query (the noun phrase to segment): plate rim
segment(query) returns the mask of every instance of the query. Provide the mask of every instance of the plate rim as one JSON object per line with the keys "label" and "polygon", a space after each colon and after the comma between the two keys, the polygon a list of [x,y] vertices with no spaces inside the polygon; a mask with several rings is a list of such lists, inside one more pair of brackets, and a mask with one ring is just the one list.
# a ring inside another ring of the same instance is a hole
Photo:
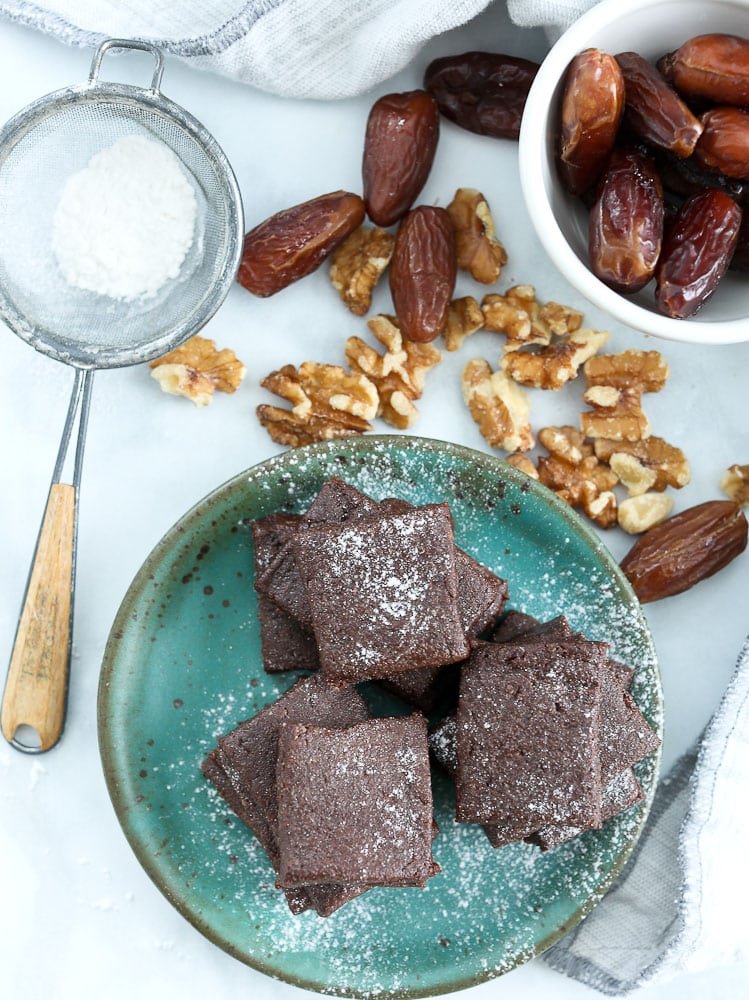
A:
{"label": "plate rim", "polygon": [[414,1000],[463,990],[498,978],[543,953],[581,922],[601,901],[629,859],[643,833],[654,797],[659,775],[662,744],[653,752],[654,778],[641,805],[640,823],[589,897],[566,920],[535,945],[530,954],[523,952],[499,972],[490,968],[454,980],[437,988],[412,986],[380,990],[322,984],[312,979],[280,971],[260,958],[241,951],[190,906],[184,894],[175,893],[161,876],[161,868],[125,820],[129,807],[121,795],[115,764],[116,752],[111,740],[108,706],[111,679],[116,672],[116,652],[137,601],[144,595],[155,569],[193,522],[244,484],[249,484],[269,466],[301,462],[306,458],[321,459],[344,450],[352,454],[386,448],[417,452],[423,450],[453,455],[468,463],[501,467],[502,476],[543,500],[577,533],[610,568],[619,586],[639,610],[640,625],[654,664],[653,712],[661,739],[663,726],[663,700],[662,681],[651,629],[627,578],[602,540],[574,509],[537,481],[497,456],[444,440],[412,435],[372,434],[310,444],[272,455],[232,476],[193,504],[166,530],[151,549],[128,586],[111,625],[102,658],[97,695],[97,740],[107,790],[119,825],[138,862],[159,891],[194,928],[231,957],[269,977],[315,993],[367,1000]]}

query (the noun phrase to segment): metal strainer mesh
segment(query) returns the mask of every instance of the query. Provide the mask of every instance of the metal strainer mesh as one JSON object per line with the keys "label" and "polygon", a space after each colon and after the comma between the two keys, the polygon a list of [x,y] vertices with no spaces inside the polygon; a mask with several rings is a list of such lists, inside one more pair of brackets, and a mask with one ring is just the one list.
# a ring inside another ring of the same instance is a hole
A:
{"label": "metal strainer mesh", "polygon": [[[14,125],[0,152],[0,311],[7,324],[37,348],[62,360],[85,367],[108,367],[144,361],[163,353],[204,324],[218,306],[236,272],[242,224],[241,209],[232,172],[214,140],[196,121],[154,89],[139,91],[115,83],[69,88],[32,105]],[[177,278],[166,283],[153,297],[122,301],[72,287],[62,276],[52,250],[52,221],[65,183],[71,175],[85,167],[94,154],[133,134],[161,141],[175,153],[196,196],[197,212],[193,241]]]}

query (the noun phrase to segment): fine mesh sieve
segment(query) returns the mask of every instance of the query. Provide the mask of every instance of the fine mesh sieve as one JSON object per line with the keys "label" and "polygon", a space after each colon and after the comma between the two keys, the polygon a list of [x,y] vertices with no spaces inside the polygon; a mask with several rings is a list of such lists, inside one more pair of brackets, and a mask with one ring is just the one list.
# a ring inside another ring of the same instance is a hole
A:
{"label": "fine mesh sieve", "polygon": [[[0,132],[0,319],[35,349],[78,369],[6,682],[1,720],[3,734],[16,748],[32,752],[49,749],[61,735],[64,719],[72,624],[76,506],[93,370],[141,363],[163,355],[196,333],[218,309],[236,276],[242,250],[243,218],[240,194],[230,164],[213,137],[193,116],[160,93],[163,54],[151,44],[111,38],[97,49],[87,81],[43,97],[14,116]],[[177,275],[149,297],[118,299],[73,287],[63,276],[52,249],[53,219],[67,178],[86,167],[94,155],[132,134],[160,142],[174,152],[194,193],[197,209],[192,243]],[[103,55],[112,49],[138,49],[152,54],[156,66],[148,89],[99,80]],[[76,417],[79,423],[73,486],[59,482]],[[22,742],[18,732],[36,732],[39,743]]]}

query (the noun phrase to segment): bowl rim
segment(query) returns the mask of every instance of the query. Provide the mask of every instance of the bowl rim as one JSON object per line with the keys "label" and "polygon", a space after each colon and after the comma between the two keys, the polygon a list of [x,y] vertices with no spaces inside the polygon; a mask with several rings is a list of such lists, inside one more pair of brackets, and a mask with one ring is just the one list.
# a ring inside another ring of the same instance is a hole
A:
{"label": "bowl rim", "polygon": [[[592,303],[631,328],[667,340],[704,344],[726,345],[749,341],[749,316],[726,320],[676,319],[653,312],[619,294],[604,284],[572,250],[552,210],[544,173],[547,157],[542,151],[546,147],[547,125],[552,106],[550,99],[573,55],[590,45],[590,36],[623,12],[628,17],[646,8],[681,5],[684,0],[630,0],[624,5],[618,0],[602,0],[571,25],[552,46],[542,63],[529,92],[522,119],[519,140],[519,167],[521,187],[529,216],[541,244],[561,274]],[[744,9],[749,19],[749,5],[731,0],[711,0],[717,7]]]}

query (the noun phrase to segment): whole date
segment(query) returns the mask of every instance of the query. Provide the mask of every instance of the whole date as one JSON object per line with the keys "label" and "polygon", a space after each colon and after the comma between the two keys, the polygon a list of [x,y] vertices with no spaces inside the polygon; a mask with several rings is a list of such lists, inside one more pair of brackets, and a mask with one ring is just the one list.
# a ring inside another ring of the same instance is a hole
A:
{"label": "whole date", "polygon": [[588,48],[572,60],[565,76],[562,99],[558,163],[558,171],[563,184],[572,194],[584,194],[599,177],[615,143],[624,106],[624,80],[620,67],[613,57],[594,48]]}
{"label": "whole date", "polygon": [[426,182],[432,166],[439,138],[439,111],[432,95],[423,90],[384,95],[375,102],[370,111],[366,128],[362,168],[364,201],[370,218],[376,225],[386,227],[400,220],[411,206]]}
{"label": "whole date", "polygon": [[664,207],[662,186],[652,161],[639,150],[614,150],[599,185],[597,198],[591,210],[589,230],[589,251],[592,270],[605,283],[621,293],[633,293],[644,287],[652,279],[661,250],[664,220]]}
{"label": "whole date", "polygon": [[538,63],[526,59],[491,52],[471,51],[459,55],[440,58],[431,62],[425,71],[424,86],[434,97],[442,115],[464,129],[478,134],[499,138],[517,139],[527,96],[539,67]]}
{"label": "whole date", "polygon": [[410,211],[401,222],[396,237],[389,277],[392,300],[403,336],[408,340],[419,342],[431,342],[444,328],[455,285],[457,272],[455,240],[455,232],[447,210],[437,207],[422,205]]}
{"label": "whole date", "polygon": [[344,191],[336,191],[310,200],[275,214],[246,234],[237,279],[242,286],[259,297],[269,297],[317,269],[323,262],[364,220],[365,208],[363,200],[356,194]]}
{"label": "whole date", "polygon": [[709,188],[692,196],[685,201],[668,230],[656,270],[656,302],[660,311],[674,318],[685,318],[694,315],[715,290],[730,264],[738,239],[742,216],[742,209],[721,190]]}

